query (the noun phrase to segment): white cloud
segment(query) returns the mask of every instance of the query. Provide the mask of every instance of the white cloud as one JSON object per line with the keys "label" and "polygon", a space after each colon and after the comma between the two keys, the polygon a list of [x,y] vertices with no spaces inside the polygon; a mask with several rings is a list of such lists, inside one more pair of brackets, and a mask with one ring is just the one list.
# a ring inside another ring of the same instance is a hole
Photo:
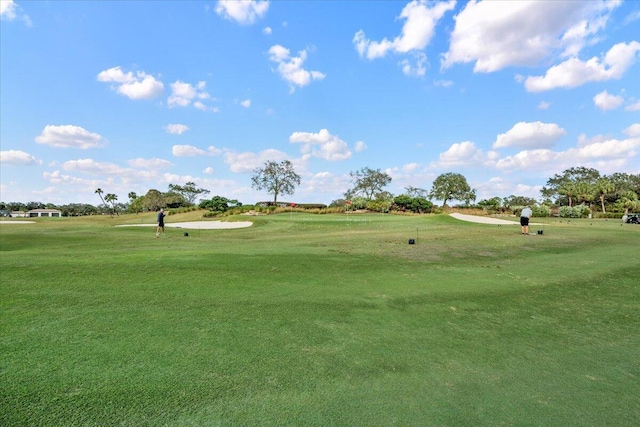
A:
{"label": "white cloud", "polygon": [[51,125],[47,125],[39,136],[35,138],[36,143],[62,148],[74,148],[85,149],[102,147],[106,144],[106,140],[100,135],[96,133],[92,133],[83,128],[78,126],[68,125],[57,126]]}
{"label": "white cloud", "polygon": [[360,152],[364,151],[368,148],[366,144],[362,141],[357,141],[355,145],[354,150],[356,152]]}
{"label": "white cloud", "polygon": [[221,155],[223,151],[213,146],[208,147],[207,151],[190,145],[174,145],[172,148],[172,154],[177,157],[185,157],[206,156],[204,155],[213,156]]}
{"label": "white cloud", "polygon": [[623,130],[624,134],[630,136],[628,137],[635,138],[640,137],[640,123],[636,123]]}
{"label": "white cloud", "polygon": [[426,53],[425,55],[423,52],[416,52],[413,56],[413,62],[408,59],[401,60],[399,64],[401,67],[404,74],[408,76],[417,77],[425,76],[428,64]]}
{"label": "white cloud", "polygon": [[475,62],[474,72],[493,72],[509,66],[532,66],[547,58],[555,52],[562,51],[562,56],[575,55],[595,37],[604,26],[610,14],[621,2],[600,0],[583,2],[565,1],[517,1],[505,2],[472,0],[465,4],[464,8],[455,18],[455,27],[451,35],[449,51],[444,54],[441,61],[442,69],[447,68],[456,63]]}
{"label": "white cloud", "polygon": [[243,0],[244,1],[230,0],[219,0],[217,6],[216,4],[215,12],[226,19],[235,21],[244,25],[253,24],[258,19],[263,17],[266,13],[269,7],[269,1]]}
{"label": "white cloud", "polygon": [[537,108],[541,110],[545,110],[549,109],[551,104],[550,103],[545,101],[541,101],[538,105],[538,107]]}
{"label": "white cloud", "polygon": [[205,151],[196,147],[189,145],[174,145],[172,148],[172,154],[177,157],[191,157],[205,155],[206,153]]}
{"label": "white cloud", "polygon": [[240,102],[240,104],[242,107],[249,108],[251,105],[251,101],[250,99],[246,99],[246,100]]}
{"label": "white cloud", "polygon": [[182,124],[168,124],[165,128],[166,132],[170,134],[177,134],[179,135],[191,129],[187,126]]}
{"label": "white cloud", "polygon": [[582,135],[576,148],[571,148],[564,151],[554,151],[547,149],[527,150],[520,152],[513,156],[508,156],[497,161],[496,168],[508,171],[550,171],[567,169],[578,164],[588,167],[593,167],[605,173],[614,172],[625,166],[631,158],[636,157],[640,150],[640,134],[635,136],[634,131],[640,132],[640,127],[636,129],[632,127],[624,130],[629,133],[629,138],[623,139],[608,138],[600,136],[590,139]]}
{"label": "white cloud", "polygon": [[564,129],[553,123],[544,123],[538,121],[534,122],[520,122],[514,125],[510,130],[505,133],[498,135],[496,140],[493,145],[493,149],[509,147],[534,148],[544,148],[553,146],[557,140],[567,133]]}
{"label": "white cloud", "polygon": [[32,155],[20,150],[9,150],[5,151],[0,151],[0,165],[9,165],[24,166],[38,164],[42,164],[42,161],[37,159]]}
{"label": "white cloud", "polygon": [[32,27],[32,23],[29,17],[21,11],[20,7],[12,0],[0,0],[0,19],[3,19],[11,21],[17,19],[22,20],[28,27]]}
{"label": "white cloud", "polygon": [[448,150],[440,154],[438,162],[436,163],[439,168],[459,167],[479,163],[481,164],[487,161],[487,155],[471,141],[466,141],[464,142],[452,144]]}
{"label": "white cloud", "polygon": [[621,106],[624,101],[624,97],[609,94],[606,90],[604,90],[593,97],[594,104],[603,111],[615,109]]}
{"label": "white cloud", "polygon": [[267,149],[258,153],[248,152],[239,153],[231,150],[225,151],[224,158],[225,163],[229,165],[231,171],[238,173],[252,172],[255,168],[262,167],[266,161],[274,161],[279,162],[288,159],[288,155],[286,153],[273,149]]}
{"label": "white cloud", "polygon": [[301,151],[303,156],[308,155],[330,161],[337,161],[349,159],[352,154],[348,147],[347,143],[342,140],[338,137],[333,135],[326,129],[321,129],[318,133],[298,132],[294,132],[289,138],[290,143],[302,143]]}
{"label": "white cloud", "polygon": [[163,83],[152,76],[142,71],[137,71],[135,75],[131,72],[124,73],[119,66],[100,72],[97,77],[98,81],[109,83],[113,83],[112,88],[122,95],[134,100],[155,98],[163,93],[164,89]]}
{"label": "white cloud", "polygon": [[640,109],[640,101],[638,101],[636,102],[631,104],[625,107],[625,111],[639,111]]}
{"label": "white cloud", "polygon": [[[445,13],[455,7],[455,0],[431,4],[424,0],[413,0],[404,7],[397,19],[405,21],[400,34],[391,41],[386,38],[380,41],[374,41],[367,39],[364,31],[360,30],[355,34],[352,40],[361,58],[373,59],[383,57],[389,52],[404,54],[410,52],[423,50],[430,42],[434,34],[435,26]],[[422,69],[419,65],[413,68],[403,62],[403,72],[407,73],[415,69],[419,73]],[[422,65],[426,59],[425,55]]]}
{"label": "white cloud", "polygon": [[269,50],[269,59],[273,62],[277,63],[277,71],[283,79],[290,83],[290,88],[292,93],[296,87],[303,87],[308,85],[314,80],[323,80],[326,75],[318,71],[308,71],[303,68],[303,64],[307,58],[307,54],[306,50],[299,51],[299,57],[291,57],[289,50],[280,45],[274,45]]}
{"label": "white cloud", "polygon": [[208,108],[200,101],[203,100],[210,99],[210,95],[205,91],[206,83],[205,81],[201,81],[195,86],[178,80],[170,85],[172,90],[171,94],[168,98],[168,104],[169,108],[180,106],[181,107],[185,107],[194,102],[194,107],[205,111]]}
{"label": "white cloud", "polygon": [[548,69],[544,76],[530,76],[525,79],[525,89],[530,92],[540,92],[561,87],[566,88],[573,88],[589,82],[598,82],[621,78],[626,71],[635,63],[640,52],[640,42],[633,41],[629,43],[619,43],[613,46],[602,59],[594,57],[586,61],[582,61],[574,57]]}
{"label": "white cloud", "polygon": [[272,28],[270,27],[265,27],[262,32],[266,35],[271,35],[272,33]]}
{"label": "white cloud", "polygon": [[212,174],[214,173],[214,169],[212,167],[208,167],[203,170],[203,173],[208,174]]}
{"label": "white cloud", "polygon": [[146,159],[142,158],[133,159],[128,161],[129,165],[136,168],[153,169],[162,169],[167,168],[172,166],[172,163],[168,161],[163,159],[154,158]]}

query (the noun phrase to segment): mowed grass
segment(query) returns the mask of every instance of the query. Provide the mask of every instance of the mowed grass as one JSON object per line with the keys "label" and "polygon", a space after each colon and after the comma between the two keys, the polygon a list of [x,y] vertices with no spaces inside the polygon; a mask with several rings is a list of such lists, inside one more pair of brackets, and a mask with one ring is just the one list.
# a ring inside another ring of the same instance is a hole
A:
{"label": "mowed grass", "polygon": [[[167,229],[166,235],[156,240],[153,228],[113,226],[128,223],[154,223],[154,215],[130,215],[119,217],[39,219],[36,224],[0,224],[0,426],[500,426],[637,426],[640,421],[640,226],[593,220],[545,220],[544,235],[521,236],[519,227],[465,223],[446,216],[312,215],[295,213],[252,218],[253,227],[233,230],[189,230]],[[168,223],[199,218],[199,212],[166,217]]]}

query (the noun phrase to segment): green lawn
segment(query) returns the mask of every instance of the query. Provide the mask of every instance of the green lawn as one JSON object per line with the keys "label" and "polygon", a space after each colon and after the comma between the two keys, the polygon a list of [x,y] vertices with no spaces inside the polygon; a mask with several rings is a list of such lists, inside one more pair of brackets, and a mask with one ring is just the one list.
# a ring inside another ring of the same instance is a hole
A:
{"label": "green lawn", "polygon": [[[189,230],[167,229],[166,235],[156,240],[153,228],[115,228],[115,224],[154,222],[154,214],[117,217],[40,219],[34,224],[0,224],[0,426],[13,426],[638,426],[640,420],[640,226],[600,220],[545,220],[544,235],[522,236],[519,227],[465,223],[446,216],[314,215],[295,213],[253,218],[253,227],[233,230]],[[199,211],[166,217],[167,223],[200,218]]]}

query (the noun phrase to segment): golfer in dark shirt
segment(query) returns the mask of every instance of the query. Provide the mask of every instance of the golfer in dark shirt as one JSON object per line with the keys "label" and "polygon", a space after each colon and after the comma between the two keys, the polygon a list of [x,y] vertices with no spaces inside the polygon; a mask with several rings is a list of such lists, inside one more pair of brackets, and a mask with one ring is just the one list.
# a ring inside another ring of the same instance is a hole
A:
{"label": "golfer in dark shirt", "polygon": [[164,235],[165,230],[164,227],[164,219],[165,215],[163,209],[160,209],[157,216],[157,223],[156,238],[160,238],[160,232],[161,230]]}

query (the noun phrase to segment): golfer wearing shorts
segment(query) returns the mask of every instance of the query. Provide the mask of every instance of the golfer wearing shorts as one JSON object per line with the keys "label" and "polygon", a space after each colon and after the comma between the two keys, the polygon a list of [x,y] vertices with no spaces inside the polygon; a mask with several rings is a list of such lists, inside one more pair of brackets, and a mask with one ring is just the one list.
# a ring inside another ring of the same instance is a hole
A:
{"label": "golfer wearing shorts", "polygon": [[532,211],[529,206],[525,206],[525,207],[521,212],[520,222],[521,226],[521,230],[523,235],[528,235],[529,233],[529,221],[532,215]]}
{"label": "golfer wearing shorts", "polygon": [[160,238],[160,232],[161,230],[164,235],[165,230],[164,227],[164,219],[165,215],[163,209],[160,209],[157,216],[157,223],[156,238]]}

